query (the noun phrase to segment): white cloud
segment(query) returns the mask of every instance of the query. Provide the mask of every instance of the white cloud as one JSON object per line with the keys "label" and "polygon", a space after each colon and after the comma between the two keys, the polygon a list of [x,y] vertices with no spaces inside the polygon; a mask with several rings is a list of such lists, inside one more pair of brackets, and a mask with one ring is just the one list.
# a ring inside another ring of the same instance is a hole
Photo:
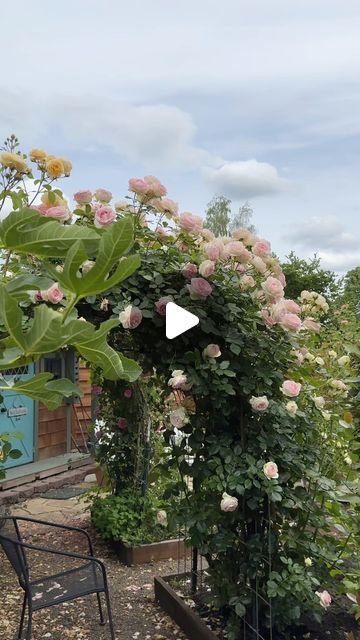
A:
{"label": "white cloud", "polygon": [[333,270],[339,273],[345,273],[350,270],[356,267],[360,266],[360,251],[346,252],[329,252],[319,251],[318,256],[321,260],[322,267]]}
{"label": "white cloud", "polygon": [[279,176],[276,168],[270,164],[253,159],[245,161],[232,161],[226,162],[216,169],[210,169],[206,171],[206,176],[209,184],[213,186],[217,192],[238,199],[242,199],[253,198],[259,196],[266,196],[278,193],[288,188],[290,183]]}

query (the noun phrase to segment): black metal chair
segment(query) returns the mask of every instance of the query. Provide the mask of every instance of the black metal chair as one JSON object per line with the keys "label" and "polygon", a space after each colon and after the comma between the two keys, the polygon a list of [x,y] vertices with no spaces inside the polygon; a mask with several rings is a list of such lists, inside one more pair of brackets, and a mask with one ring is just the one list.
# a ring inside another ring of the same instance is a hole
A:
{"label": "black metal chair", "polygon": [[[94,557],[91,539],[86,531],[79,528],[67,526],[26,517],[0,516],[0,544],[16,573],[20,585],[24,591],[24,597],[19,629],[17,639],[21,640],[23,631],[26,608],[28,608],[28,622],[26,636],[26,640],[31,640],[33,612],[45,608],[91,594],[96,594],[98,603],[101,625],[105,625],[100,595],[104,592],[108,613],[111,639],[115,640],[115,636],[105,566],[101,561]],[[21,521],[47,526],[83,534],[87,539],[89,551],[89,555],[84,555],[26,543],[22,538],[19,525]],[[32,570],[29,558],[32,552],[51,556],[78,560],[83,562],[79,566],[40,578],[32,579]]]}

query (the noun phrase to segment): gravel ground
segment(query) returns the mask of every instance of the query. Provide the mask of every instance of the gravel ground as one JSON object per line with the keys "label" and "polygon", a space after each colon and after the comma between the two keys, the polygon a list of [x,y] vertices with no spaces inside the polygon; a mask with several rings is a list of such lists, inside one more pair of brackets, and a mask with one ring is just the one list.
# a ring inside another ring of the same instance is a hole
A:
{"label": "gravel ground", "polygon": [[[177,572],[177,560],[165,561],[145,565],[130,567],[123,566],[91,529],[88,521],[83,519],[80,524],[76,519],[67,523],[88,529],[94,544],[95,556],[104,561],[107,569],[116,635],[116,640],[184,640],[185,636],[168,616],[164,614],[154,601],[153,588],[153,578],[157,575],[164,576]],[[33,640],[47,639],[52,640],[109,640],[109,626],[99,626],[96,596],[91,595],[68,603],[35,612],[33,618]],[[22,602],[22,590],[17,586],[16,577],[5,556],[0,551],[0,608],[2,615],[0,636],[2,640],[13,640],[19,621]],[[50,546],[80,553],[87,552],[82,538],[69,532],[61,534],[59,546],[59,531],[31,525],[31,530],[25,525],[27,541],[44,546]],[[49,572],[49,558],[35,553],[31,559],[40,577]],[[63,569],[62,560],[52,560],[51,573],[55,573]]]}

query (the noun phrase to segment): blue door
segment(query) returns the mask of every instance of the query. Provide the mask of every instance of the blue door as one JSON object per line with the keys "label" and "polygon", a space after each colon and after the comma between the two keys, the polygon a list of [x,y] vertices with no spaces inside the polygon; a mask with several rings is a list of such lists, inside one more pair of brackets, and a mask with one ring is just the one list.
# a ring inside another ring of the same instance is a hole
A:
{"label": "blue door", "polygon": [[[8,458],[4,466],[8,468],[25,464],[33,461],[34,457],[34,401],[28,397],[11,391],[2,392],[3,401],[0,407],[0,432],[13,433],[17,433],[21,434],[21,439],[15,438],[11,440],[12,447],[18,449],[22,452],[22,456],[17,459]],[[9,369],[1,373],[8,380],[19,378],[23,380],[28,380],[34,376],[34,365],[28,365],[15,369]]]}

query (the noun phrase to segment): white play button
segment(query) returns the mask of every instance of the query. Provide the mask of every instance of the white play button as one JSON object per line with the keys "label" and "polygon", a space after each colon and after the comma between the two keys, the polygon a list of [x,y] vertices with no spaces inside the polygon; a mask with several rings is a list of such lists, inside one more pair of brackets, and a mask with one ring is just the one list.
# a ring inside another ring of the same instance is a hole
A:
{"label": "white play button", "polygon": [[166,305],[166,336],[168,339],[172,339],[191,329],[199,323],[199,318],[193,314],[172,302],[168,302]]}

